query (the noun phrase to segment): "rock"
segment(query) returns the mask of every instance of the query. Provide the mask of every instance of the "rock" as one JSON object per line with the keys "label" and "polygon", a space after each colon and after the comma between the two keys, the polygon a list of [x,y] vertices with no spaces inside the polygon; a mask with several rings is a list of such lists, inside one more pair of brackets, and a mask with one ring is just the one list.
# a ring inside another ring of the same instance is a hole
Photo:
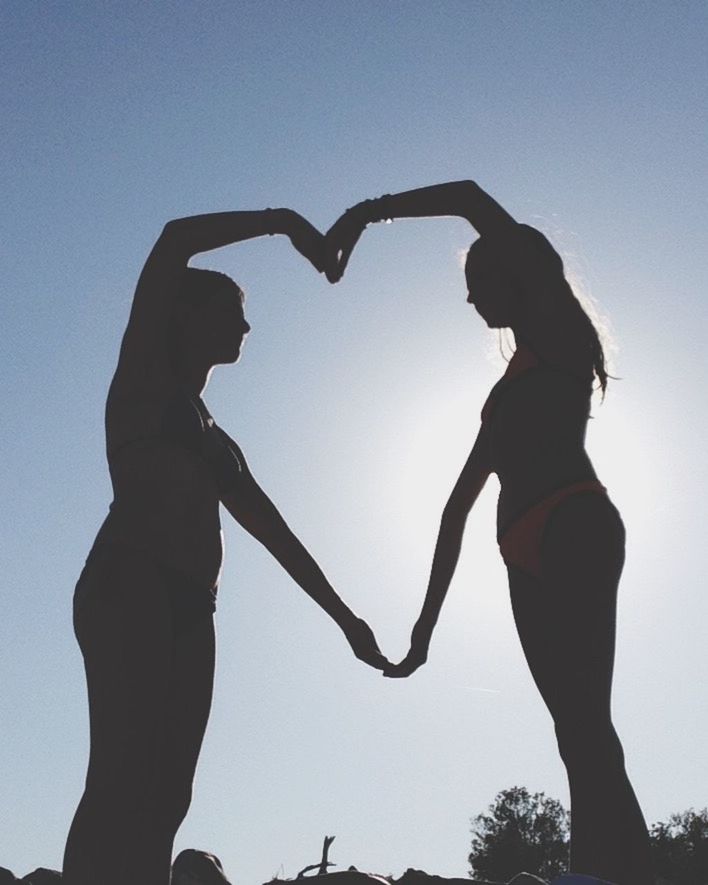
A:
{"label": "rock", "polygon": [[0,885],[13,885],[18,881],[14,875],[11,871],[5,868],[0,867]]}
{"label": "rock", "polygon": [[298,880],[285,880],[275,879],[265,885],[307,885],[307,880],[316,880],[309,885],[549,885],[546,881],[527,873],[518,874],[509,883],[491,882],[487,880],[472,880],[468,878],[447,878],[429,874],[424,871],[410,868],[401,876],[397,879],[383,877],[378,875],[361,872],[351,866],[347,871],[336,872],[313,876],[305,876]]}
{"label": "rock", "polygon": [[522,872],[513,877],[507,885],[549,885],[546,881],[534,875]]}
{"label": "rock", "polygon": [[230,885],[229,881],[225,876],[222,865],[218,857],[210,853],[193,849],[185,849],[175,859],[172,866],[172,885]]}
{"label": "rock", "polygon": [[[345,871],[341,871],[311,876],[306,875],[296,879],[274,879],[265,885],[298,885],[337,885],[392,885],[390,880],[378,875],[361,872],[354,867],[351,867]],[[469,880],[465,880],[465,885],[473,885]]]}
{"label": "rock", "polygon": [[394,881],[396,885],[502,885],[502,883],[496,883],[480,880],[473,880],[466,878],[446,878],[426,873],[426,872],[409,868],[400,878]]}
{"label": "rock", "polygon": [[550,885],[613,885],[613,883],[599,879],[593,876],[581,874],[568,873],[554,879]]}
{"label": "rock", "polygon": [[28,874],[19,880],[27,885],[60,885],[62,877],[59,871],[43,868],[38,868],[33,872]]}
{"label": "rock", "polygon": [[360,871],[355,868],[344,871],[333,872],[313,877],[305,877],[306,880],[311,878],[316,879],[316,885],[391,885],[389,880],[376,874],[366,873]]}

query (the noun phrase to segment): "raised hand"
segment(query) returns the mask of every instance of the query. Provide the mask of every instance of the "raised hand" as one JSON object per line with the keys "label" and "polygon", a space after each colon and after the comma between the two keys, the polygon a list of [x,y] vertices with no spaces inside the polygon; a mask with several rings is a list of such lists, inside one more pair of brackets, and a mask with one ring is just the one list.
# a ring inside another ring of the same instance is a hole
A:
{"label": "raised hand", "polygon": [[346,268],[350,256],[358,240],[367,224],[366,207],[367,200],[349,209],[333,224],[326,234],[326,259],[325,272],[329,282],[334,283],[340,280]]}
{"label": "raised hand", "polygon": [[405,658],[397,664],[390,664],[383,668],[383,676],[391,678],[404,678],[410,675],[427,661],[431,632],[429,627],[418,622],[414,627],[411,636],[411,647]]}
{"label": "raised hand", "polygon": [[325,236],[306,219],[293,210],[286,211],[286,223],[284,231],[290,239],[293,246],[302,255],[310,261],[317,271],[321,273],[325,271],[326,263],[326,243]]}
{"label": "raised hand", "polygon": [[372,630],[365,621],[355,616],[351,622],[342,628],[349,643],[356,657],[376,669],[383,670],[391,665],[387,658],[381,653]]}

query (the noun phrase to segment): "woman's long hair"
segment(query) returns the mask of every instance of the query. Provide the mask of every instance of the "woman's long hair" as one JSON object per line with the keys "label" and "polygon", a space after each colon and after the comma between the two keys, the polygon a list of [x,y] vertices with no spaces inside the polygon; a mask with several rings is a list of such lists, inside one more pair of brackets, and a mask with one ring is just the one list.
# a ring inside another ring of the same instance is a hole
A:
{"label": "woman's long hair", "polygon": [[[525,224],[516,224],[514,234],[515,242],[501,241],[490,242],[488,238],[481,237],[473,243],[468,252],[465,264],[465,273],[470,289],[474,286],[474,270],[473,263],[483,250],[490,249],[497,258],[506,262],[518,283],[526,290],[526,279],[541,280],[551,293],[558,299],[558,303],[570,309],[570,315],[576,322],[581,335],[586,338],[591,352],[593,370],[604,398],[608,379],[605,354],[597,329],[566,279],[562,258],[545,236],[535,228]],[[510,255],[512,248],[518,255]]]}

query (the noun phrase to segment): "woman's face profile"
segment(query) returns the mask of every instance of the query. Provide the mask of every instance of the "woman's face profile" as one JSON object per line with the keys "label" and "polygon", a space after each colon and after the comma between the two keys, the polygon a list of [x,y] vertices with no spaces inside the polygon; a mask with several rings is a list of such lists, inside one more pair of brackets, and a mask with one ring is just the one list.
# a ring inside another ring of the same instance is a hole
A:
{"label": "woman's face profile", "polygon": [[215,294],[213,306],[214,310],[213,317],[216,339],[223,342],[226,355],[231,355],[231,359],[225,359],[224,362],[235,362],[239,359],[245,339],[251,328],[245,317],[244,307],[241,297],[229,289]]}
{"label": "woman's face profile", "polygon": [[467,302],[475,307],[477,312],[490,328],[512,327],[518,304],[518,296],[510,278],[500,266],[483,256],[472,256],[467,264],[466,275],[468,291]]}
{"label": "woman's face profile", "polygon": [[208,302],[201,311],[197,311],[193,316],[193,324],[187,331],[209,362],[214,365],[238,362],[244,341],[251,328],[245,317],[243,304],[240,295],[228,287],[207,296]]}

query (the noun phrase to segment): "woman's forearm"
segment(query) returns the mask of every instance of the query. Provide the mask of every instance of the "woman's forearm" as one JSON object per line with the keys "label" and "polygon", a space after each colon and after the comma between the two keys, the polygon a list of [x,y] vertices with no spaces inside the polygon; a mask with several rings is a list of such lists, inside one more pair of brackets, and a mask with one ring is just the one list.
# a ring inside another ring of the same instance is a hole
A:
{"label": "woman's forearm", "polygon": [[466,519],[464,515],[456,514],[452,516],[444,513],[442,518],[431,569],[427,592],[418,621],[419,625],[425,625],[431,635],[436,624],[459,560]]}
{"label": "woman's forearm", "polygon": [[455,216],[468,220],[480,234],[491,234],[508,225],[514,223],[514,219],[498,203],[473,181],[464,180],[441,184],[384,196],[374,200],[365,201],[354,209],[361,211],[364,223],[397,218]]}
{"label": "woman's forearm", "polygon": [[278,525],[271,525],[270,530],[259,538],[273,556],[298,585],[344,630],[357,617],[340,597],[331,585],[317,563],[304,546],[284,522]]}
{"label": "woman's forearm", "polygon": [[241,241],[272,234],[289,234],[292,227],[291,221],[292,211],[283,208],[246,211],[218,212],[181,218],[170,221],[165,225],[162,237],[187,253],[189,256],[219,248]]}

